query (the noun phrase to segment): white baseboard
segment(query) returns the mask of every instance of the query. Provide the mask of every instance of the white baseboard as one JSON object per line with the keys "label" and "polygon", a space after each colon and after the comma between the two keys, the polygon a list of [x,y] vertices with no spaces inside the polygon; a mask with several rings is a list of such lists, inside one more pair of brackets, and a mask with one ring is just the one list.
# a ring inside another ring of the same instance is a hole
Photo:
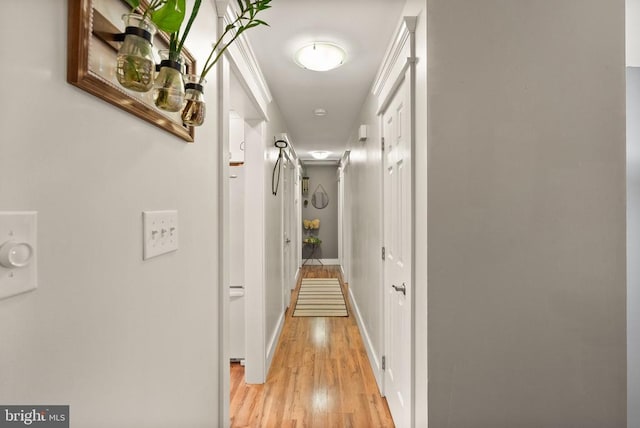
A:
{"label": "white baseboard", "polygon": [[272,336],[269,341],[267,348],[267,354],[265,367],[266,369],[265,373],[268,374],[278,341],[284,325],[285,317],[286,312],[283,312],[278,320],[277,326]]}
{"label": "white baseboard", "polygon": [[291,288],[292,291],[295,290],[301,275],[301,267],[299,266],[296,271],[295,278]]}
{"label": "white baseboard", "polygon": [[303,260],[303,264],[306,265],[339,265],[339,259],[311,259],[307,260]]}
{"label": "white baseboard", "polygon": [[383,372],[379,358],[372,344],[370,336],[365,326],[359,309],[351,287],[348,288],[351,306],[353,311],[367,352],[368,358],[373,370],[375,379],[379,389],[381,394],[383,390]]}

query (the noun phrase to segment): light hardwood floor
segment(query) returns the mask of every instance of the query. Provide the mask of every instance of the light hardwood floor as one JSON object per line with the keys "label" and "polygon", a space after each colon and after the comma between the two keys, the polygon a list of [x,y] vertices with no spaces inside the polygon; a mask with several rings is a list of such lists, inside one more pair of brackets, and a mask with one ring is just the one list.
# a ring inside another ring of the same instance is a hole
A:
{"label": "light hardwood floor", "polygon": [[[386,401],[379,393],[354,316],[348,301],[349,317],[291,317],[299,286],[299,282],[292,298],[283,329],[265,385],[248,385],[244,383],[244,368],[238,364],[231,364],[231,426],[256,428],[269,427],[360,427],[365,428],[394,426]],[[340,279],[346,298],[348,294],[337,266],[304,266],[300,277],[336,277]]]}

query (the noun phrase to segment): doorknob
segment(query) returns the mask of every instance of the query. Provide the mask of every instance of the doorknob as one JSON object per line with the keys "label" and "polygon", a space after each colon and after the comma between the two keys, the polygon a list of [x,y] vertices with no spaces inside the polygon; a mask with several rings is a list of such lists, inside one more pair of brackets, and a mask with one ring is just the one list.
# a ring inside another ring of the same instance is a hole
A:
{"label": "doorknob", "polygon": [[285,243],[287,243],[287,244],[291,242],[291,239],[287,238],[285,239]]}
{"label": "doorknob", "polygon": [[406,286],[404,282],[401,286],[392,285],[392,287],[396,290],[394,291],[402,292],[402,294],[406,296]]}

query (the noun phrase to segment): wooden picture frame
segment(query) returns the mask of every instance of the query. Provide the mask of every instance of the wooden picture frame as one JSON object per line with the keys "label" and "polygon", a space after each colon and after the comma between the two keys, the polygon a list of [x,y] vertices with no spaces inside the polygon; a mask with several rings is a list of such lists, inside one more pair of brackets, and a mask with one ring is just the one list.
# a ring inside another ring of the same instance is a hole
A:
{"label": "wooden picture frame", "polygon": [[[123,0],[68,0],[68,24],[67,79],[69,83],[102,99],[111,104],[131,113],[148,122],[173,134],[188,142],[194,142],[194,127],[183,124],[179,112],[175,113],[164,112],[155,107],[152,97],[152,91],[145,93],[139,93],[127,90],[118,83],[115,73],[117,51],[120,43],[115,40],[115,35],[124,32],[124,25],[120,19],[121,15],[131,10]],[[184,48],[181,53],[185,59],[187,73],[195,73],[195,58]],[[163,49],[168,46],[168,34],[157,32],[154,42],[154,50],[159,46]]]}

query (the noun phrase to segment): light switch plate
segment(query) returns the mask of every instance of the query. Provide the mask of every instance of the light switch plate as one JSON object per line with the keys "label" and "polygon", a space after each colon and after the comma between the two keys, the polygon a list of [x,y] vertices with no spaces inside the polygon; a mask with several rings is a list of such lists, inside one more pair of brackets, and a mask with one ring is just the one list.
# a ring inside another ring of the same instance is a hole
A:
{"label": "light switch plate", "polygon": [[143,211],[143,261],[178,249],[178,212],[175,210],[167,210],[163,211]]}
{"label": "light switch plate", "polygon": [[0,264],[0,299],[2,299],[37,289],[37,212],[31,211],[17,211],[15,212],[0,212],[0,253],[4,245],[8,245],[15,244],[24,248],[30,248],[30,252],[28,260],[20,260],[25,262],[26,266],[16,267],[6,267]]}

